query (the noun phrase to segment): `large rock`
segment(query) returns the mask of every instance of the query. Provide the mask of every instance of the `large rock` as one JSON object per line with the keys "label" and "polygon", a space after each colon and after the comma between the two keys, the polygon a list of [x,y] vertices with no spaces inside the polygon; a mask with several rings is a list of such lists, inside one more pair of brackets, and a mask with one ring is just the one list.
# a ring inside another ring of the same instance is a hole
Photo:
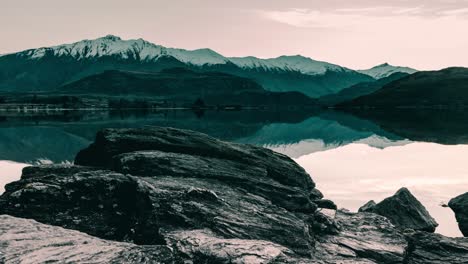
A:
{"label": "large rock", "polygon": [[102,240],[79,232],[62,228],[42,224],[32,220],[17,218],[5,215],[0,215],[0,263],[21,263],[25,264],[46,263],[132,263],[162,263],[160,264],[181,263],[174,256],[173,251],[170,247],[157,245],[153,246],[138,246],[134,244]]}
{"label": "large rock", "polygon": [[454,211],[460,230],[466,238],[468,235],[468,192],[466,193],[461,195],[450,200],[448,206]]}
{"label": "large rock", "polygon": [[0,213],[20,217],[31,218],[43,223],[51,224],[81,231],[101,238],[131,242],[138,244],[165,244],[164,231],[177,230],[208,229],[222,238],[234,238],[272,241],[301,255],[309,255],[314,242],[312,229],[309,229],[311,218],[304,214],[297,214],[275,205],[269,200],[211,179],[187,178],[164,176],[149,178],[131,176],[104,170],[90,170],[85,167],[72,167],[68,169],[74,173],[57,175],[56,171],[63,171],[63,166],[50,166],[32,167],[27,169],[29,176],[6,186],[6,191],[0,198]]}
{"label": "large rock", "polygon": [[453,238],[445,237],[441,235],[424,232],[417,232],[408,236],[408,245],[406,250],[404,263],[411,264],[422,264],[459,263],[468,263],[468,238]]}
{"label": "large rock", "polygon": [[78,153],[75,163],[79,165],[98,166],[134,175],[157,177],[161,175],[167,175],[179,177],[191,177],[216,179],[238,187],[266,198],[287,209],[296,211],[313,212],[317,206],[309,199],[316,194],[314,190],[315,184],[305,170],[288,157],[264,148],[248,145],[229,143],[218,140],[201,133],[179,129],[155,127],[149,127],[142,129],[108,129],[98,132],[95,142],[87,148]]}
{"label": "large rock", "polygon": [[[309,190],[298,187],[288,186],[277,181],[268,175],[268,168],[254,165],[246,166],[241,162],[209,157],[176,153],[171,153],[159,151],[140,151],[121,154],[114,157],[114,161],[111,169],[118,172],[140,176],[157,177],[168,175],[175,177],[215,179],[221,181],[230,186],[244,189],[250,193],[256,194],[268,199],[274,203],[290,210],[314,213],[318,206],[310,200],[310,195]],[[299,175],[296,176],[311,178],[307,174]]]}
{"label": "large rock", "polygon": [[392,196],[383,200],[377,204],[372,203],[372,201],[368,202],[367,204],[360,208],[360,211],[371,212],[387,217],[395,225],[401,228],[406,229],[406,228],[410,229],[430,232],[434,232],[438,224],[430,215],[426,209],[410,192],[407,188],[401,188]]}

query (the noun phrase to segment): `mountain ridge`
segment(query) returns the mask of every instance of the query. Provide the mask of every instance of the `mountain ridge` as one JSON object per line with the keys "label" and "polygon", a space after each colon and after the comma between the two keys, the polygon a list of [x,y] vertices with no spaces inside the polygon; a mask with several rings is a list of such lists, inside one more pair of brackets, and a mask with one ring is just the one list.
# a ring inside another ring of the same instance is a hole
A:
{"label": "mountain ridge", "polygon": [[143,61],[153,61],[165,56],[171,56],[184,63],[188,63],[197,66],[214,65],[232,63],[241,68],[256,68],[296,71],[310,75],[322,74],[328,70],[333,70],[354,71],[350,69],[326,62],[314,60],[308,57],[300,55],[282,55],[277,57],[264,59],[252,56],[242,57],[226,57],[211,49],[205,48],[191,50],[176,48],[169,48],[149,42],[141,38],[125,40],[117,36],[111,35],[89,40],[87,39],[72,43],[26,50],[15,53],[25,56],[30,56],[31,59],[39,59],[45,56],[47,52],[53,52],[53,55],[61,56],[68,55],[78,59],[108,56],[113,55],[121,56],[124,59],[132,58]]}
{"label": "mountain ridge", "polygon": [[202,49],[190,50],[170,48],[154,44],[143,39],[123,40],[119,37],[112,35],[90,40],[84,40],[73,43],[27,50],[0,56],[0,91],[50,91],[69,83],[106,70],[145,71],[159,71],[163,69],[178,67],[186,67],[192,70],[201,71],[217,71],[253,79],[266,89],[273,92],[300,92],[314,98],[337,92],[352,85],[362,82],[375,80],[371,76],[334,64],[314,60],[300,55],[290,56],[282,56],[270,59],[261,59],[253,57],[233,58],[226,57],[210,49]]}

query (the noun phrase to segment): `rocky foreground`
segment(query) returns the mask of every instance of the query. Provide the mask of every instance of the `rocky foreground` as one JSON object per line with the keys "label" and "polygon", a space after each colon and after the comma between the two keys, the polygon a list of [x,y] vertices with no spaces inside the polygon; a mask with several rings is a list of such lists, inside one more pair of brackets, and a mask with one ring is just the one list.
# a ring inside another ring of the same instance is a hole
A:
{"label": "rocky foreground", "polygon": [[437,225],[420,203],[405,189],[379,204],[369,203],[359,214],[337,209],[333,202],[325,199],[308,174],[288,157],[260,147],[223,142],[199,133],[178,129],[153,127],[142,129],[107,129],[99,132],[94,143],[77,155],[75,165],[54,165],[24,168],[21,180],[7,185],[6,191],[0,198],[0,263],[42,263],[46,262],[89,263],[468,263],[468,238],[449,238],[432,233]]}

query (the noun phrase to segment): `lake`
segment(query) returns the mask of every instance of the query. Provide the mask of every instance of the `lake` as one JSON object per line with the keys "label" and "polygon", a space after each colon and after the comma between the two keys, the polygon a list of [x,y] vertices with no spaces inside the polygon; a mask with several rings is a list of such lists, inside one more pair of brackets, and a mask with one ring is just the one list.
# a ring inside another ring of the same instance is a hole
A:
{"label": "lake", "polygon": [[5,184],[19,178],[23,167],[33,164],[60,163],[72,162],[76,153],[94,140],[95,133],[102,128],[165,126],[196,130],[224,140],[263,146],[288,155],[306,169],[326,197],[336,202],[339,207],[355,211],[362,205],[372,199],[378,202],[394,193],[401,187],[407,187],[423,203],[440,225],[436,232],[449,236],[461,236],[452,211],[441,206],[454,197],[468,191],[468,117],[462,112],[426,111],[407,110],[389,113],[370,111],[350,114],[336,111],[220,111],[197,112],[168,110],[156,112],[52,112],[45,115],[36,113],[0,114],[0,194]]}

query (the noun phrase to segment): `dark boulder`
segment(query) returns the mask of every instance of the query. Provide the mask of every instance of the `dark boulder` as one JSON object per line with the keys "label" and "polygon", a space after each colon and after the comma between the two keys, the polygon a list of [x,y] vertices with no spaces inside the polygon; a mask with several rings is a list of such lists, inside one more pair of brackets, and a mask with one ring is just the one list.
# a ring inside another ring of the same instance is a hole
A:
{"label": "dark boulder", "polygon": [[[434,218],[432,218],[426,209],[410,192],[407,188],[402,188],[397,191],[395,195],[385,199],[371,208],[370,211],[377,214],[387,217],[395,225],[403,229],[410,229],[430,232],[434,232],[438,225]],[[369,208],[369,204],[367,204],[367,208]]]}
{"label": "dark boulder", "polygon": [[313,202],[317,205],[318,208],[326,209],[337,210],[337,206],[333,201],[326,199],[322,199],[318,200],[314,200]]}
{"label": "dark boulder", "polygon": [[439,234],[433,234],[425,232],[416,232],[416,233],[408,235],[407,239],[408,241],[408,245],[405,254],[404,263],[411,264],[438,264],[442,263],[449,264],[455,264],[468,263],[468,238],[451,238],[443,236]]}
{"label": "dark boulder", "polygon": [[460,229],[464,236],[467,237],[468,235],[468,193],[465,193],[455,198],[451,199],[448,205],[454,212]]}
{"label": "dark boulder", "polygon": [[107,167],[112,163],[113,157],[119,154],[145,150],[158,150],[164,152],[186,154],[196,156],[215,158],[237,162],[241,162],[247,167],[251,166],[262,167],[268,171],[268,176],[283,184],[311,190],[316,186],[310,177],[303,177],[307,174],[305,170],[288,157],[265,148],[243,144],[238,144],[221,141],[202,133],[187,130],[163,127],[148,127],[137,129],[105,129],[97,133],[95,142],[85,149],[79,152],[75,160],[76,165],[102,166]]}
{"label": "dark boulder", "polygon": [[313,212],[317,206],[310,201],[310,196],[315,194],[315,184],[305,170],[288,157],[265,148],[249,145],[237,144],[221,141],[201,133],[179,129],[156,127],[149,127],[142,129],[106,129],[97,133],[96,141],[77,155],[75,162],[79,165],[103,167],[124,173],[130,173],[134,175],[156,177],[162,175],[167,175],[179,177],[191,177],[216,179],[245,188],[250,192],[255,193],[271,200],[276,204],[291,210]]}
{"label": "dark boulder", "polygon": [[59,166],[41,166],[28,168],[30,174],[36,169],[35,175],[7,185],[6,191],[0,198],[0,213],[18,217],[31,218],[43,223],[50,224],[81,231],[100,238],[131,242],[137,244],[164,245],[166,241],[166,233],[172,231],[204,229],[209,230],[219,238],[231,238],[270,241],[300,255],[309,255],[314,243],[313,233],[307,215],[295,213],[274,205],[271,201],[262,197],[228,185],[215,179],[187,178],[166,176],[154,177],[137,177],[104,170],[89,170],[85,167],[70,167],[73,172],[57,176],[56,172],[64,170]]}
{"label": "dark boulder", "polygon": [[[240,162],[209,157],[176,153],[171,153],[159,151],[140,151],[121,154],[114,157],[112,170],[127,174],[150,177],[159,177],[169,175],[174,177],[191,178],[202,178],[219,180],[230,186],[244,189],[250,193],[256,194],[268,199],[277,204],[290,210],[313,213],[318,207],[309,199],[308,191],[301,188],[282,184],[269,176],[267,167],[253,165],[247,166]],[[310,175],[304,174],[300,177],[310,177]]]}
{"label": "dark boulder", "polygon": [[361,207],[359,208],[358,212],[373,212],[374,207],[377,205],[375,201],[373,200],[371,200],[365,204]]}

